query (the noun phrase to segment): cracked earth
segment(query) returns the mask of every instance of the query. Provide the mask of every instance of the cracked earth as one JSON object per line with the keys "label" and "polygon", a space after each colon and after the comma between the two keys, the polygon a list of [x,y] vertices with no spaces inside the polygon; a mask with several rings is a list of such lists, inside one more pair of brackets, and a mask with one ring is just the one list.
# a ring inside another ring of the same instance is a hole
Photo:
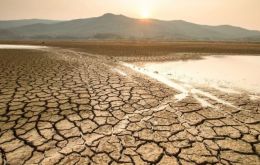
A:
{"label": "cracked earth", "polygon": [[[7,165],[40,164],[44,165],[61,164],[156,164],[167,165],[184,164],[234,164],[255,165],[260,164],[260,99],[256,95],[253,100],[248,93],[225,93],[219,90],[198,88],[195,92],[179,99],[175,96],[182,96],[181,91],[172,88],[120,64],[116,58],[89,54],[66,49],[51,48],[42,50],[0,50],[0,164]],[[206,95],[204,91],[210,92],[210,95]],[[202,104],[205,99],[207,104]]]}

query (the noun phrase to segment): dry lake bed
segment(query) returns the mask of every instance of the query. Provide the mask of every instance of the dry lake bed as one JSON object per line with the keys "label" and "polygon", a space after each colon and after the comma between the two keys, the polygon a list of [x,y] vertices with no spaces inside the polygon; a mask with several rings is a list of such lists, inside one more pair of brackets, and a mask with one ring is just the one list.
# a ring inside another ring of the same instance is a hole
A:
{"label": "dry lake bed", "polygon": [[0,45],[0,164],[6,165],[35,164],[124,164],[159,164],[163,165],[192,164],[232,164],[255,165],[260,164],[260,67],[260,56],[204,56],[200,59],[184,61],[153,62],[153,60],[142,61],[141,56],[139,62],[124,61],[124,58],[94,54],[66,48],[22,45]]}

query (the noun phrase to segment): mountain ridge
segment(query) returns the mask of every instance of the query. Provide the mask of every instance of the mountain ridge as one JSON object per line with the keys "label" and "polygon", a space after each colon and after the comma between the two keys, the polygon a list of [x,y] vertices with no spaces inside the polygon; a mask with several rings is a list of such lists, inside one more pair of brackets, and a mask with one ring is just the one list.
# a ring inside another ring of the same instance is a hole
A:
{"label": "mountain ridge", "polygon": [[[4,25],[2,20],[0,23],[0,39],[73,39],[151,39],[158,40],[156,39],[169,40],[187,40],[210,41],[260,41],[260,31],[247,29],[230,25],[221,25],[215,26],[195,24],[184,20],[173,20],[169,21],[154,19],[140,19],[132,18],[122,15],[117,15],[110,13],[108,13],[98,17],[87,18],[64,21],[47,20],[35,19],[25,22],[22,20],[18,20],[21,26],[18,26],[19,23],[12,23],[15,25],[8,27],[8,20]],[[9,28],[1,28],[2,27],[7,27]]]}

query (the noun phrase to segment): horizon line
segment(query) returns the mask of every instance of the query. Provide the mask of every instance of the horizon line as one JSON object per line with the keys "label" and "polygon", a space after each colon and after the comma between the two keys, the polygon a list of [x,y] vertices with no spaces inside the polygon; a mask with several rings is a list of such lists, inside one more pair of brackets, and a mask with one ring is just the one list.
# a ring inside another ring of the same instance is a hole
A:
{"label": "horizon line", "polygon": [[248,30],[255,31],[259,31],[260,33],[260,29],[253,29],[245,27],[239,25],[235,25],[226,23],[220,24],[208,24],[192,22],[187,21],[182,19],[168,20],[153,18],[138,18],[132,17],[122,14],[117,14],[109,12],[102,14],[98,16],[89,17],[85,17],[69,19],[57,19],[39,18],[30,18],[12,19],[8,19],[4,20],[0,19],[0,21],[11,21],[34,20],[39,20],[54,21],[65,22],[67,21],[80,20],[94,18],[98,18],[107,15],[122,16],[132,19],[143,20],[154,20],[167,22],[176,21],[183,21],[189,23],[200,25],[208,26],[212,26],[216,27],[221,26],[231,26]]}

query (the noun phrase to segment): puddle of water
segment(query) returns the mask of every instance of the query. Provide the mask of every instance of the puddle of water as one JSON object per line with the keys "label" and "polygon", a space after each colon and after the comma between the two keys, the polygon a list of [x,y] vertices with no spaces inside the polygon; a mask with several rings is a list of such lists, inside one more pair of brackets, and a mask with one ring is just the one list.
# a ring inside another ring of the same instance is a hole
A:
{"label": "puddle of water", "polygon": [[[152,72],[155,72],[169,79],[173,79],[181,81],[187,83],[193,83],[197,84],[213,86],[217,86],[223,91],[230,92],[232,93],[237,91],[227,89],[231,87],[236,88],[240,88],[251,92],[255,92],[260,93],[260,56],[208,56],[201,60],[178,61],[157,63],[148,63],[144,64],[143,68]],[[219,86],[229,87],[227,88],[220,88]]]}
{"label": "puddle of water", "polygon": [[147,63],[140,67],[132,64],[121,62],[122,65],[132,69],[133,70],[140,73],[152,78],[180,92],[180,94],[175,95],[174,98],[176,101],[180,101],[184,99],[189,96],[191,96],[197,100],[202,106],[207,107],[215,107],[207,101],[208,99],[213,100],[221,104],[234,108],[239,109],[231,103],[220,98],[209,92],[197,89],[198,85],[206,85],[211,87],[222,92],[236,94],[240,94],[240,92],[231,88],[233,87],[248,90],[256,95],[249,97],[253,100],[259,99],[256,93],[260,93],[260,72],[256,69],[260,68],[260,56],[227,56],[221,57],[217,56],[213,56],[197,61],[168,62],[158,63]]}
{"label": "puddle of water", "polygon": [[130,68],[135,71],[143,74],[153,78],[158,81],[163,83],[183,93],[188,93],[188,92],[185,88],[164,76],[151,71],[144,68],[141,68],[136,66],[132,64],[126,63],[122,63],[122,65]]}
{"label": "puddle of water", "polygon": [[47,46],[42,46],[28,45],[14,45],[4,44],[0,44],[0,49],[40,49],[47,48]]}

